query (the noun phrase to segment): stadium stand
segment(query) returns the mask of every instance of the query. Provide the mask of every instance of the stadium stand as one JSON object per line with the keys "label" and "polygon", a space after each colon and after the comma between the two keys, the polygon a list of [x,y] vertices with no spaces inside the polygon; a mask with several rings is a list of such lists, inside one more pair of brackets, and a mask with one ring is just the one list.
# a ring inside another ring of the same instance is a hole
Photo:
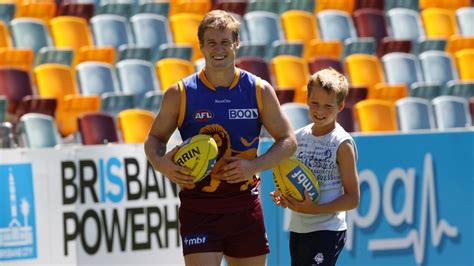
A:
{"label": "stadium stand", "polygon": [[435,98],[431,101],[434,107],[434,111],[437,127],[439,129],[462,128],[471,126],[471,120],[468,101],[465,99],[460,97],[447,95],[443,95]]}
{"label": "stadium stand", "polygon": [[119,142],[118,136],[115,123],[113,116],[107,113],[99,112],[89,112],[91,113],[86,113],[78,117],[78,128],[80,133],[82,144],[87,145],[94,145],[111,143],[115,142]]}
{"label": "stadium stand", "polygon": [[23,97],[29,95],[33,95],[33,91],[29,73],[23,70],[17,68],[5,67],[0,67],[0,95],[6,96],[5,97],[8,102],[8,113],[14,114]]}
{"label": "stadium stand", "polygon": [[152,112],[144,110],[138,109],[130,109],[122,111],[118,115],[118,119],[119,129],[121,133],[122,137],[124,143],[143,143],[147,136],[152,124],[154,116]]}
{"label": "stadium stand", "polygon": [[403,132],[406,132],[414,130],[430,130],[436,128],[434,117],[433,108],[430,100],[414,97],[406,97],[395,102],[398,122],[399,130]]}
{"label": "stadium stand", "polygon": [[361,132],[393,132],[397,131],[396,113],[395,112],[394,104],[388,101],[377,99],[367,99],[361,101],[354,105],[355,115]]}
{"label": "stadium stand", "polygon": [[22,116],[16,129],[18,137],[19,145],[21,147],[36,148],[40,148],[53,147],[61,143],[61,138],[59,134],[58,130],[53,117],[43,114],[33,113],[29,113]]}

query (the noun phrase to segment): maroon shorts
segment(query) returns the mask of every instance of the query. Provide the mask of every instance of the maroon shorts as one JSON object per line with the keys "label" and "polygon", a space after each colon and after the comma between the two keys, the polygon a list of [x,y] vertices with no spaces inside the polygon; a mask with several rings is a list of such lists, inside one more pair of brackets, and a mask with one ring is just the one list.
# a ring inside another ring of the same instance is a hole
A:
{"label": "maroon shorts", "polygon": [[180,209],[179,214],[180,226],[180,230],[183,247],[183,254],[186,255],[193,253],[212,252],[222,252],[227,256],[239,258],[259,256],[269,253],[269,247],[265,230],[261,205],[259,203],[254,209],[233,213],[211,214],[193,212],[188,210]]}

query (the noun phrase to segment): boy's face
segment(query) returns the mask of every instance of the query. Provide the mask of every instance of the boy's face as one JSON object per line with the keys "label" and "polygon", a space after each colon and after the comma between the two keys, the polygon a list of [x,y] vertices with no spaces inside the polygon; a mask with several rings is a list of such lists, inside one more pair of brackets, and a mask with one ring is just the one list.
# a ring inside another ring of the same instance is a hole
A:
{"label": "boy's face", "polygon": [[338,104],[336,94],[332,92],[330,94],[320,86],[317,85],[312,88],[311,96],[308,99],[309,112],[311,119],[314,123],[314,126],[318,127],[332,126],[336,120],[338,112],[341,111],[345,104],[343,103]]}
{"label": "boy's face", "polygon": [[209,68],[218,68],[218,69],[234,67],[235,55],[239,44],[238,40],[234,42],[232,35],[232,31],[228,29],[221,30],[215,29],[209,28],[211,29],[206,29],[203,35],[203,41],[201,45],[201,50],[206,62],[206,67]]}

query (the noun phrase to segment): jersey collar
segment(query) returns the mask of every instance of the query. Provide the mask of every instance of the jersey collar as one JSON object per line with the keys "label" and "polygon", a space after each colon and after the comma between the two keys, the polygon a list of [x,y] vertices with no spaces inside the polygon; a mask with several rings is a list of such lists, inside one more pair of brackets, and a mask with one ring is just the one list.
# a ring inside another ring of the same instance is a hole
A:
{"label": "jersey collar", "polygon": [[[198,75],[200,80],[210,89],[215,91],[216,89],[214,85],[208,80],[205,74],[205,68],[203,68],[199,73]],[[234,78],[232,82],[229,87],[229,89],[233,89],[237,84],[240,78],[240,69],[236,68],[234,68]]]}

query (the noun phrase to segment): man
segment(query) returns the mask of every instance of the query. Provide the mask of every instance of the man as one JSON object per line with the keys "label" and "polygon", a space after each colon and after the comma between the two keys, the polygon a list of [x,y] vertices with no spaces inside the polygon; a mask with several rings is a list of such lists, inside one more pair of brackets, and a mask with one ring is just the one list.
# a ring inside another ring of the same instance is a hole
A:
{"label": "man", "polygon": [[[288,120],[281,110],[274,90],[268,82],[235,67],[235,54],[239,45],[239,22],[229,13],[219,10],[208,12],[201,22],[198,31],[200,46],[206,62],[203,70],[185,78],[167,89],[164,95],[160,111],[154,121],[145,145],[145,151],[149,160],[156,170],[160,172],[182,188],[179,194],[181,202],[179,217],[184,257],[186,265],[220,265],[224,255],[228,265],[266,265],[266,255],[269,251],[258,192],[259,180],[256,173],[274,166],[281,160],[292,155],[296,148],[296,140]],[[218,144],[219,152],[216,163],[210,175],[199,182],[193,184],[191,176],[184,174],[190,170],[174,164],[172,159],[178,148],[166,152],[166,144],[177,127],[183,140],[198,134],[206,134],[212,136]],[[256,157],[262,123],[276,141],[264,155]]]}

